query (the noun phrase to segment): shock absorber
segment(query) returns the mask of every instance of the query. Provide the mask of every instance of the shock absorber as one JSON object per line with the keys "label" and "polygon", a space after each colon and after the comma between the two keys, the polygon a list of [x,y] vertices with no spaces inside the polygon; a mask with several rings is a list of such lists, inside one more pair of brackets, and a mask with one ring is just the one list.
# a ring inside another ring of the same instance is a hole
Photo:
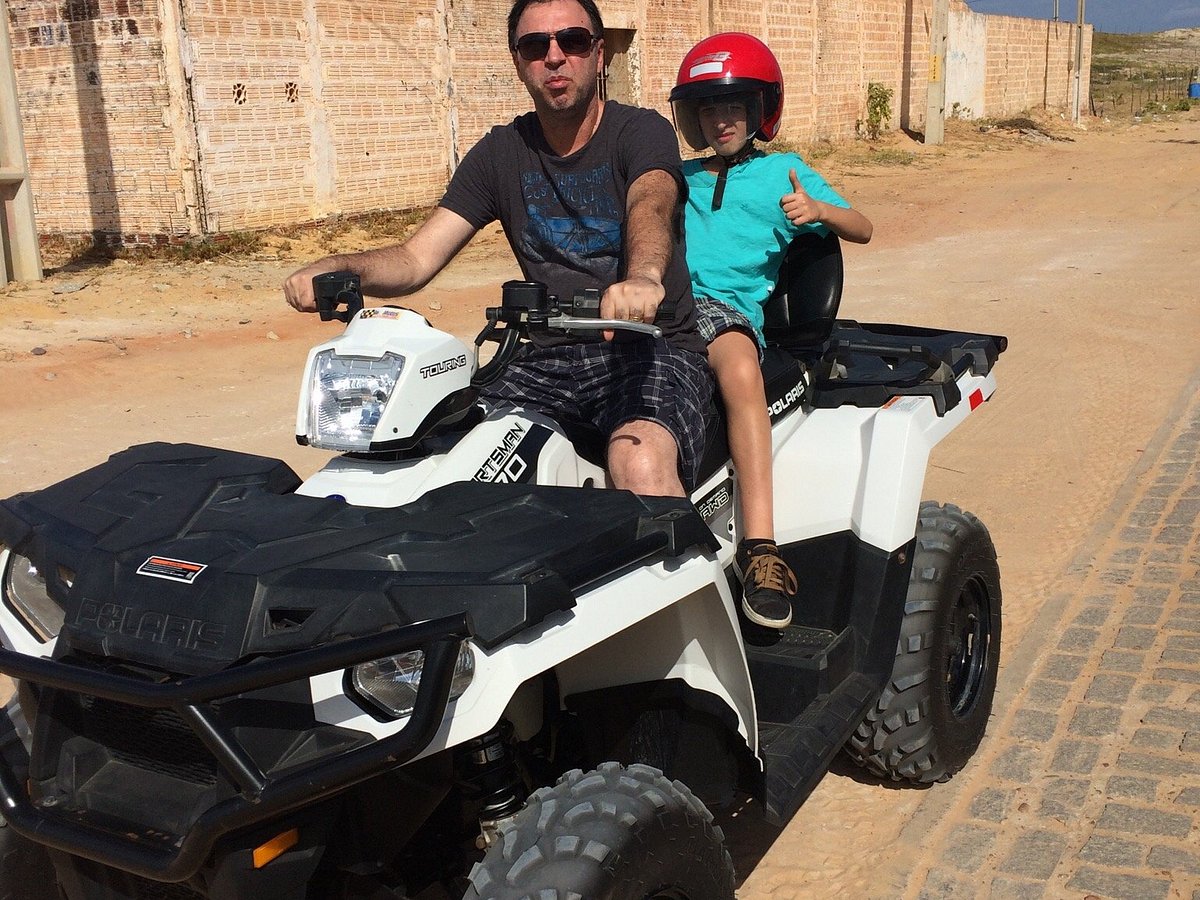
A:
{"label": "shock absorber", "polygon": [[456,754],[456,766],[468,800],[474,803],[479,811],[481,833],[476,845],[483,850],[496,842],[501,825],[516,815],[522,807],[528,793],[519,770],[512,742],[512,724],[502,718],[493,730],[460,746]]}

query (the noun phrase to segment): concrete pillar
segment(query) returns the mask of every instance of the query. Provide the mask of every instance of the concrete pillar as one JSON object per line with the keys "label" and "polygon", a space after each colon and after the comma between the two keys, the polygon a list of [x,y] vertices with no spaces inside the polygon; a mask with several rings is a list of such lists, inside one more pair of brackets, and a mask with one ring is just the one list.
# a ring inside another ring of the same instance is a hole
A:
{"label": "concrete pillar", "polygon": [[34,211],[18,103],[17,89],[6,15],[0,25],[0,286],[11,280],[40,280],[42,276],[41,258],[34,218]]}

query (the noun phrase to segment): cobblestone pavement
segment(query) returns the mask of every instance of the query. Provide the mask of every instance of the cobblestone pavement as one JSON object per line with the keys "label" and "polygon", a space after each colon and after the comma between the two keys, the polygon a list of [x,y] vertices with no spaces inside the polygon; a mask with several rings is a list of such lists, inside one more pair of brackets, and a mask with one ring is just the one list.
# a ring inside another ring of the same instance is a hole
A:
{"label": "cobblestone pavement", "polygon": [[1200,376],[1189,385],[1166,422],[1077,559],[1069,591],[1049,602],[1020,646],[1006,654],[993,722],[979,752],[962,774],[930,795],[901,838],[917,850],[901,894],[907,898],[1184,898],[1200,900]]}

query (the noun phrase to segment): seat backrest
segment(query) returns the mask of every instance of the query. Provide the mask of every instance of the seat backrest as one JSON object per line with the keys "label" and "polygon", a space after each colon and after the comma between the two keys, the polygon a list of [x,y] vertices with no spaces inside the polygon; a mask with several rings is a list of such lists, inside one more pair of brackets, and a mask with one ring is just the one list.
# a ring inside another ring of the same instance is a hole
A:
{"label": "seat backrest", "polygon": [[794,348],[821,344],[829,335],[839,307],[843,288],[844,271],[839,239],[831,231],[823,235],[807,230],[793,239],[786,254],[775,289],[764,307],[764,336],[769,345]]}

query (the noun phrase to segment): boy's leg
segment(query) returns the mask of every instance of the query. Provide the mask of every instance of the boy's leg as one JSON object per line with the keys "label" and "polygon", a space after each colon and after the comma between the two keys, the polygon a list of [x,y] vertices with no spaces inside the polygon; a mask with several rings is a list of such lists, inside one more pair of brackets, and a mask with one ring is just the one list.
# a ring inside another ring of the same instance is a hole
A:
{"label": "boy's leg", "polygon": [[771,432],[757,345],[748,335],[739,330],[727,330],[720,333],[709,346],[709,362],[714,372],[725,407],[729,445],[740,488],[743,533],[751,537],[773,540],[774,534]]}
{"label": "boy's leg", "polygon": [[771,434],[757,345],[745,332],[733,329],[721,332],[709,346],[709,356],[725,406],[730,449],[740,488],[744,540],[739,545],[735,562],[743,577],[743,611],[752,622],[766,627],[783,628],[791,622],[792,600],[797,590],[796,578],[782,558],[774,541],[772,458]]}

